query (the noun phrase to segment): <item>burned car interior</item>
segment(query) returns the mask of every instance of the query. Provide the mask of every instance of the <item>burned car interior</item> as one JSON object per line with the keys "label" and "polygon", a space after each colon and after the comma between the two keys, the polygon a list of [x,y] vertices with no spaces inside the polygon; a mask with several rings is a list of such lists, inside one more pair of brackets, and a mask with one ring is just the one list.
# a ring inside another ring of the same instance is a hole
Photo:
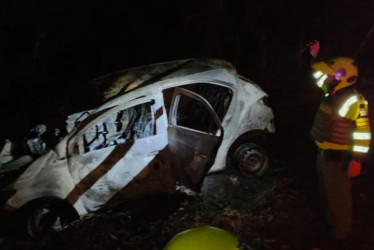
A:
{"label": "burned car interior", "polygon": [[84,152],[87,152],[123,143],[127,141],[146,137],[154,134],[154,115],[151,111],[152,105],[152,101],[147,103],[143,103],[139,105],[122,110],[116,111],[107,115],[93,126],[88,129],[83,135]]}
{"label": "burned car interior", "polygon": [[[151,112],[153,102],[145,103],[126,109],[115,112],[107,115],[84,133],[83,136],[84,152],[87,152],[123,143],[129,140],[134,140],[148,136],[153,135],[155,130],[154,113]],[[193,99],[186,96],[182,96],[179,101],[177,116],[177,124],[183,126],[213,134],[215,134],[218,130],[216,123],[212,120],[210,115],[200,102],[197,102]],[[232,98],[232,90],[226,87],[202,83],[195,83],[184,86],[185,89],[190,90],[200,95],[206,99],[214,109],[221,121],[226,113]],[[166,111],[170,109],[170,104],[176,88],[171,88],[163,91]],[[75,124],[85,115],[89,114],[88,110],[76,119]]]}
{"label": "burned car interior", "polygon": [[[187,96],[183,96],[179,101],[178,110],[177,123],[182,126],[191,127],[197,130],[208,132],[213,134],[217,132],[218,128],[211,118],[211,115],[202,107],[200,102],[197,102]],[[215,111],[221,122],[226,114],[232,99],[233,91],[228,88],[223,86],[204,83],[193,83],[183,86],[183,88],[198,94],[208,101],[211,106]],[[163,91],[166,110],[169,110],[173,94],[175,89],[171,88]]]}

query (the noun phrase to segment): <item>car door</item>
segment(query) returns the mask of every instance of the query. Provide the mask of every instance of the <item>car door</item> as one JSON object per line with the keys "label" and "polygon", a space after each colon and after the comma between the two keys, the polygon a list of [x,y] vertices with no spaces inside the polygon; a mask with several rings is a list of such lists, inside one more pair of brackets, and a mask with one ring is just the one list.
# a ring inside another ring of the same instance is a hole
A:
{"label": "car door", "polygon": [[172,100],[169,111],[168,144],[170,159],[174,174],[178,182],[191,189],[197,192],[200,190],[204,177],[214,162],[215,157],[223,137],[223,129],[220,120],[209,102],[201,96],[191,91],[181,88],[176,88]]}
{"label": "car door", "polygon": [[94,211],[107,202],[120,190],[126,186],[145,168],[152,162],[160,150],[163,150],[167,145],[167,119],[165,114],[162,94],[156,94],[151,96],[139,98],[118,106],[109,109],[82,127],[77,132],[68,142],[69,168],[73,178],[74,187],[66,198],[66,200],[83,210]]}

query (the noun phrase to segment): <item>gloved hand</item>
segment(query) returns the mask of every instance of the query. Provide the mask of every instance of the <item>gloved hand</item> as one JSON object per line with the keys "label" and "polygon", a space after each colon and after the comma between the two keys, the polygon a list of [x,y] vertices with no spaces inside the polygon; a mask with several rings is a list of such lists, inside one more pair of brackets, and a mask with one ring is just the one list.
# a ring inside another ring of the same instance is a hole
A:
{"label": "gloved hand", "polygon": [[353,159],[350,163],[348,173],[349,171],[349,176],[351,177],[355,177],[361,174],[361,161],[360,161]]}
{"label": "gloved hand", "polygon": [[320,44],[318,40],[315,40],[307,44],[307,47],[309,47],[310,53],[311,56],[315,58],[319,55],[318,54],[320,48]]}

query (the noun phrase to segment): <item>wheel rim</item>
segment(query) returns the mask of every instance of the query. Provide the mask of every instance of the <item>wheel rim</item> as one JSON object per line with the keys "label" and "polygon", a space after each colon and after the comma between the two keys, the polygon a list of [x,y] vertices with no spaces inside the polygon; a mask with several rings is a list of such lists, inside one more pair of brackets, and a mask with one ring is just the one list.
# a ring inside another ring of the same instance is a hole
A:
{"label": "wheel rim", "polygon": [[264,168],[265,164],[265,159],[261,151],[257,148],[249,148],[243,155],[240,166],[241,166],[242,171],[243,171],[248,174],[252,174],[256,173],[260,171]]}
{"label": "wheel rim", "polygon": [[35,209],[33,213],[31,215],[28,220],[27,227],[28,234],[32,237],[37,237],[52,229],[53,228],[61,228],[60,220],[58,216],[53,210],[50,205],[46,204]]}

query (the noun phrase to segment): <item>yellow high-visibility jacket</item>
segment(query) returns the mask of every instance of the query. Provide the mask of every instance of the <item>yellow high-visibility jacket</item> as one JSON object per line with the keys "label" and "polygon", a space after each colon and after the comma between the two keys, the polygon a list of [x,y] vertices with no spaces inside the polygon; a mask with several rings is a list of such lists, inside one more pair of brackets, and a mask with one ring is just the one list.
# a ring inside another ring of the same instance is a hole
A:
{"label": "yellow high-visibility jacket", "polygon": [[364,97],[360,93],[353,89],[349,88],[345,88],[335,92],[334,94],[329,94],[324,97],[315,116],[311,131],[311,135],[321,149],[346,150],[352,151],[354,155],[360,158],[366,154],[369,150],[370,142],[371,138],[370,123],[368,112],[368,104]]}

